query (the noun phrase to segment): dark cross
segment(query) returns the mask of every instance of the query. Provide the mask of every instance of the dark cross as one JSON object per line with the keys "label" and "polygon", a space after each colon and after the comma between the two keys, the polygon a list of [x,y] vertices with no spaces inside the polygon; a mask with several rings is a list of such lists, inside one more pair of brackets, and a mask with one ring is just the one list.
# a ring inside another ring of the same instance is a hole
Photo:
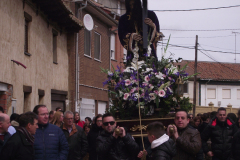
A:
{"label": "dark cross", "polygon": [[147,0],[142,0],[142,16],[143,28],[142,26],[143,30],[143,45],[144,55],[145,53],[146,51],[147,53],[148,45],[148,25],[144,23],[144,19],[148,17],[148,9]]}

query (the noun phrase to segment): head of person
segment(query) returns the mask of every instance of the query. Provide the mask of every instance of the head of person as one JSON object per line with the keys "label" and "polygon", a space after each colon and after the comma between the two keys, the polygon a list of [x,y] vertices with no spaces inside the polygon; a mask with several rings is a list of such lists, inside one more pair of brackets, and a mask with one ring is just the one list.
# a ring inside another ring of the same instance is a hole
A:
{"label": "head of person", "polygon": [[175,115],[175,117],[174,121],[177,127],[177,128],[182,129],[186,128],[189,122],[189,118],[187,116],[187,112],[184,110],[178,110]]}
{"label": "head of person", "polygon": [[0,114],[0,132],[1,134],[5,134],[7,131],[8,133],[8,129],[11,124],[10,123],[10,118],[7,114],[1,113]]}
{"label": "head of person", "polygon": [[216,118],[217,112],[216,111],[212,111],[210,114],[210,118],[213,119],[215,116]]}
{"label": "head of person", "polygon": [[210,117],[208,113],[204,113],[202,116],[202,121],[208,123],[209,123],[209,121]]}
{"label": "head of person", "polygon": [[64,114],[64,120],[63,121],[65,126],[68,127],[72,127],[74,119],[74,114],[70,111],[66,111]]}
{"label": "head of person", "polygon": [[92,124],[95,124],[95,119],[96,117],[94,115],[92,122]]}
{"label": "head of person", "polygon": [[12,113],[12,115],[10,117],[10,122],[14,121],[13,120],[18,122],[19,116],[20,118],[20,115],[16,113]]}
{"label": "head of person", "polygon": [[57,107],[56,110],[57,111],[62,111],[61,107]]}
{"label": "head of person", "polygon": [[102,128],[106,131],[110,133],[111,133],[115,130],[116,126],[116,123],[115,119],[111,113],[107,113],[103,115],[102,118]]}
{"label": "head of person", "polygon": [[130,24],[129,26],[131,30],[135,30],[134,25],[137,23],[138,30],[139,29],[143,28],[142,27],[142,16],[138,16],[141,15],[142,15],[142,5],[140,0],[125,0],[126,14],[130,14],[130,18],[129,22]]}
{"label": "head of person", "polygon": [[52,109],[49,113],[49,120],[52,120],[54,115],[56,111],[52,111]]}
{"label": "head of person", "polygon": [[217,112],[217,117],[220,122],[225,122],[227,117],[226,110],[225,108],[221,107],[220,107]]}
{"label": "head of person", "polygon": [[150,123],[147,127],[147,131],[148,137],[149,142],[151,143],[155,140],[159,138],[163,135],[165,134],[164,125],[160,122],[154,122]]}
{"label": "head of person", "polygon": [[83,129],[85,133],[89,133],[89,132],[91,128],[91,126],[90,125],[85,123],[83,127]]}
{"label": "head of person", "polygon": [[63,116],[64,118],[63,113],[64,112],[58,111],[54,114],[52,121],[51,119],[50,123],[52,124],[56,124],[55,125],[57,124],[60,125],[63,121]]}
{"label": "head of person", "polygon": [[4,113],[4,110],[2,106],[0,106],[0,113]]}
{"label": "head of person", "polygon": [[49,113],[47,108],[46,105],[38,105],[34,107],[33,111],[38,117],[38,124],[45,125],[49,122]]}
{"label": "head of person", "polygon": [[98,127],[102,127],[102,117],[103,115],[102,114],[98,114],[95,118],[95,123]]}
{"label": "head of person", "polygon": [[237,122],[237,116],[233,113],[228,113],[227,116],[229,118],[234,122]]}
{"label": "head of person", "polygon": [[90,117],[86,117],[85,120],[85,124],[91,124],[92,121]]}
{"label": "head of person", "polygon": [[197,115],[193,120],[195,128],[196,127],[198,127],[201,122],[201,120]]}
{"label": "head of person", "polygon": [[203,114],[199,113],[196,115],[200,118],[203,116],[201,115]]}
{"label": "head of person", "polygon": [[79,121],[80,120],[80,116],[78,112],[74,112],[74,119],[75,121]]}
{"label": "head of person", "polygon": [[19,120],[19,125],[20,127],[24,127],[31,135],[34,135],[36,132],[37,127],[38,129],[38,117],[35,113],[31,112],[28,112],[21,114]]}
{"label": "head of person", "polygon": [[188,114],[188,118],[191,120],[193,120],[193,114]]}

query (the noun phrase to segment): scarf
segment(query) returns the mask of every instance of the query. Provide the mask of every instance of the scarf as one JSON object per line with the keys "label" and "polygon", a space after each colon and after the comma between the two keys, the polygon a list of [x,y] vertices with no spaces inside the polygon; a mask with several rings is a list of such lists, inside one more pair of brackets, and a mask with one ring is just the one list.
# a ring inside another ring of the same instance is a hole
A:
{"label": "scarf", "polygon": [[19,131],[24,134],[24,135],[29,142],[33,145],[34,141],[35,138],[23,127],[19,127],[18,130]]}
{"label": "scarf", "polygon": [[155,148],[159,146],[169,140],[169,136],[165,134],[163,135],[159,138],[154,140],[151,145],[151,149]]}

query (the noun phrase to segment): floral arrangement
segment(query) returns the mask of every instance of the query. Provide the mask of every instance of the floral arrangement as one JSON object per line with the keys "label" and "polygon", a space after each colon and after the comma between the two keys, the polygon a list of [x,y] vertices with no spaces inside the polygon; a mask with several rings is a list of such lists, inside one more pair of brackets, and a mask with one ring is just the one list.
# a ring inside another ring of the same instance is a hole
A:
{"label": "floral arrangement", "polygon": [[[176,92],[178,85],[176,82],[180,79],[185,82],[190,76],[185,71],[186,65],[181,69],[175,66],[171,58],[166,58],[162,57],[161,61],[157,61],[157,59],[150,56],[151,50],[149,46],[148,51],[145,55],[145,61],[138,61],[139,56],[137,44],[133,52],[134,57],[132,60],[131,64],[124,69],[119,67],[115,70],[114,66],[112,71],[102,68],[102,72],[106,73],[108,78],[107,80],[103,82],[103,85],[108,85],[109,94],[112,99],[113,107],[110,109],[113,111],[122,111],[121,118],[126,117],[131,117],[133,112],[140,107],[146,115],[151,105],[155,108],[162,108],[163,114],[167,114],[171,108],[175,108],[178,107],[178,102],[180,99]],[[176,62],[180,61],[181,59],[180,57]]]}

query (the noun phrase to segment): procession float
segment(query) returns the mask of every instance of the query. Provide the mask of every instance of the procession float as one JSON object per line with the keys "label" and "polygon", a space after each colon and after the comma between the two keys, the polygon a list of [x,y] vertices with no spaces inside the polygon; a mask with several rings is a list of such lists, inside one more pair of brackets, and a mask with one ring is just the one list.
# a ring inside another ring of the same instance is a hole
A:
{"label": "procession float", "polygon": [[[141,137],[146,135],[146,129],[148,124],[154,121],[160,121],[166,126],[173,123],[173,117],[176,110],[181,108],[188,111],[192,109],[192,105],[189,101],[189,98],[183,97],[183,84],[191,77],[185,72],[186,66],[178,67],[177,63],[182,60],[179,58],[174,60],[170,57],[166,59],[163,55],[159,60],[156,53],[156,48],[157,44],[164,36],[160,31],[159,22],[156,14],[152,11],[147,10],[147,0],[126,0],[126,14],[122,15],[119,21],[118,31],[120,42],[127,51],[127,60],[124,68],[119,67],[110,69],[102,69],[102,72],[107,73],[107,79],[103,83],[103,85],[107,85],[110,101],[112,105],[107,111],[110,112],[116,117],[117,125],[126,127],[129,133],[136,137]],[[167,49],[167,45],[164,51],[165,53]]]}

